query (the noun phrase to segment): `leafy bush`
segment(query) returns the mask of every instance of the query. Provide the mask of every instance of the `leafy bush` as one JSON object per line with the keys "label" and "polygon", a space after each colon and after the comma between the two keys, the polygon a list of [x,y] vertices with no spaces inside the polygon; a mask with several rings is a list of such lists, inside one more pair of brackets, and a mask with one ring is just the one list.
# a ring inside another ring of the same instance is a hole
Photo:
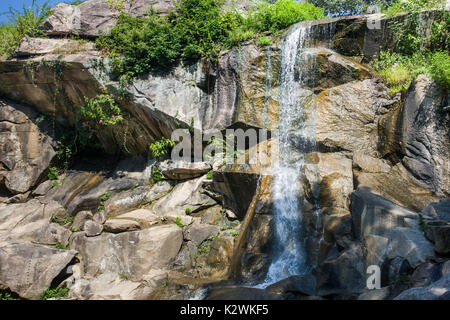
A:
{"label": "leafy bush", "polygon": [[0,25],[0,56],[5,56],[9,57],[14,54],[14,53],[21,41],[24,37],[39,37],[44,35],[42,28],[46,18],[52,13],[48,1],[40,5],[36,4],[36,0],[33,0],[30,6],[28,8],[24,3],[22,10],[17,10],[10,6],[7,13],[9,21],[8,24]]}
{"label": "leafy bush", "polygon": [[185,212],[188,216],[189,215],[192,213],[192,209],[188,207],[186,209],[185,207]]}
{"label": "leafy bush", "polygon": [[258,44],[262,46],[268,46],[272,44],[272,39],[270,37],[263,36],[259,38],[258,39]]}
{"label": "leafy bush", "polygon": [[149,148],[152,154],[152,157],[155,158],[161,157],[169,153],[174,146],[175,146],[175,142],[171,140],[164,137],[160,138],[162,139],[156,141],[151,144]]}
{"label": "leafy bush", "polygon": [[99,125],[107,126],[114,125],[124,120],[123,119],[120,108],[117,104],[113,96],[104,91],[104,93],[100,94],[92,99],[85,97],[85,101],[86,105],[81,107],[81,114],[85,117]]}
{"label": "leafy bush", "polygon": [[168,18],[173,21],[176,31],[180,36],[180,40],[182,48],[182,58],[185,60],[195,60],[201,57],[205,57],[210,60],[214,59],[228,39],[228,32],[234,29],[239,22],[239,17],[237,14],[221,13],[221,7],[225,0],[183,0],[176,3],[177,11]]}
{"label": "leafy bush", "polygon": [[43,296],[42,295],[41,300],[53,299],[57,299],[64,298],[68,296],[69,289],[66,287],[62,287],[64,288],[48,289],[47,289]]}
{"label": "leafy bush", "polygon": [[432,77],[435,81],[443,87],[448,89],[450,85],[450,57],[449,53],[440,51],[424,53],[417,52],[412,55],[403,55],[399,53],[393,53],[388,51],[380,52],[380,56],[372,61],[371,65],[378,73],[384,82],[390,86],[392,95],[399,92],[405,92],[409,87],[412,81],[420,74],[427,74]]}
{"label": "leafy bush", "polygon": [[422,10],[433,9],[441,9],[445,7],[446,0],[410,0],[406,1],[402,0],[395,0],[397,1],[392,1],[392,5],[387,8],[386,13],[389,16],[393,16],[403,12],[418,12]]}
{"label": "leafy bush", "polygon": [[435,81],[448,90],[450,89],[450,55],[448,51],[444,52],[439,51],[432,54],[430,58],[430,65],[429,69],[432,76]]}
{"label": "leafy bush", "polygon": [[360,14],[367,11],[368,6],[376,5],[383,9],[389,8],[388,7],[397,0],[330,0],[308,0],[308,2],[313,4],[318,7],[324,8],[327,15],[334,16],[342,16]]}
{"label": "leafy bush", "polygon": [[[111,29],[110,33],[106,36],[99,37],[97,41],[97,45],[107,51],[112,59],[113,71],[118,75],[126,75],[129,79],[153,70],[166,69],[171,66],[180,58],[181,54],[180,34],[175,29],[166,18],[160,17],[153,12],[144,19],[139,19],[122,14],[119,18],[116,26]],[[124,58],[119,58],[119,54]]]}
{"label": "leafy bush", "polygon": [[105,210],[105,206],[104,208],[105,203],[111,196],[111,194],[107,192],[107,193],[104,194],[100,199],[100,203],[97,209],[100,213],[100,211],[104,211]]}
{"label": "leafy bush", "polygon": [[182,221],[181,217],[176,217],[174,222],[175,222],[176,225],[181,228],[185,227],[185,226],[182,222]]}
{"label": "leafy bush", "polygon": [[163,177],[161,171],[156,167],[154,167],[152,171],[152,182],[155,183],[156,183],[162,180]]}
{"label": "leafy bush", "polygon": [[324,9],[316,7],[312,4],[303,2],[301,3],[290,0],[279,0],[274,3],[270,3],[265,1],[257,5],[255,9],[251,10],[248,16],[244,21],[244,25],[247,29],[251,29],[259,31],[268,31],[275,32],[286,28],[295,23],[307,20],[315,20],[324,18]]}
{"label": "leafy bush", "polygon": [[187,62],[203,57],[209,60],[215,60],[221,50],[238,44],[242,42],[256,37],[263,32],[277,32],[296,22],[324,18],[323,10],[308,3],[298,3],[293,0],[279,0],[273,4],[268,1],[263,1],[245,17],[236,12],[224,12],[221,8],[225,0],[182,0],[176,3],[177,11],[170,13],[168,17],[160,17],[152,9],[144,19],[136,18],[123,14],[119,17],[117,25],[112,28],[108,34],[97,38],[97,45],[105,51],[111,59],[112,68],[118,77],[124,75],[129,79],[153,71],[166,70],[175,65],[180,59]]}
{"label": "leafy bush", "polygon": [[47,175],[50,180],[58,180],[59,172],[57,168],[55,167],[49,167],[48,169],[48,173]]}
{"label": "leafy bush", "polygon": [[449,88],[449,56],[448,52],[449,42],[450,17],[445,10],[436,13],[432,26],[430,35],[428,27],[421,22],[420,14],[422,10],[433,8],[442,8],[445,2],[438,0],[410,0],[408,1],[396,1],[388,11],[388,15],[395,15],[401,12],[409,12],[408,16],[404,19],[398,20],[391,20],[389,27],[392,31],[394,40],[394,44],[389,52],[382,52],[378,58],[374,59],[371,63],[380,76],[391,88],[391,93],[403,92],[408,89],[413,79],[420,74],[428,74],[438,83],[445,88]]}

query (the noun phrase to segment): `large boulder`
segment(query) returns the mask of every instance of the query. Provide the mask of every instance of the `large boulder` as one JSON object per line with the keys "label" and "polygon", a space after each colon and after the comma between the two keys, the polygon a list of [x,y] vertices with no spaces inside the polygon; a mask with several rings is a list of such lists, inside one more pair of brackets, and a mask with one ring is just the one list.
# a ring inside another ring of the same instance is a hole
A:
{"label": "large boulder", "polygon": [[9,191],[14,194],[26,192],[37,183],[47,169],[55,154],[52,144],[52,139],[45,134],[43,134],[35,123],[38,115],[35,111],[28,107],[12,103],[4,100],[0,100],[0,145],[2,146],[0,152],[0,184],[4,184]]}
{"label": "large boulder", "polygon": [[374,79],[368,79],[361,81],[354,81],[322,91],[317,97],[314,104],[315,108],[315,117],[316,139],[318,143],[332,149],[363,152],[368,155],[374,156],[378,155],[377,148],[379,141],[377,133],[377,123],[380,115],[387,112],[395,102],[389,95],[388,87]]}
{"label": "large boulder", "polygon": [[450,275],[448,275],[435,282],[427,286],[423,287],[412,288],[404,291],[396,297],[395,296],[394,300],[446,300],[450,299]]}
{"label": "large boulder", "polygon": [[364,251],[366,265],[376,265],[380,266],[396,258],[406,259],[411,267],[415,267],[420,263],[434,256],[432,244],[427,240],[419,229],[419,215],[400,206],[374,193],[370,189],[364,188],[359,188],[352,195],[351,211],[353,224],[353,232],[355,237],[360,241]]}
{"label": "large boulder", "polygon": [[[445,109],[448,103],[448,95],[442,88],[422,74],[413,83],[407,94],[405,104],[399,104],[392,110],[381,117],[379,122],[380,152],[382,156],[388,158],[396,164],[389,172],[380,174],[372,173],[359,174],[357,178],[359,185],[365,185],[377,190],[385,196],[404,206],[420,212],[429,202],[436,202],[443,197],[448,197],[449,193],[450,170],[448,164],[450,141],[448,134],[449,121],[448,113]],[[399,184],[404,185],[401,189],[395,187]]]}
{"label": "large boulder", "polygon": [[70,286],[69,296],[76,299],[101,300],[146,300],[151,298],[152,293],[161,288],[167,281],[167,271],[165,270],[154,269],[144,276],[141,281],[132,281],[128,280],[126,275],[120,275],[112,273],[106,273],[94,278],[88,279],[83,278],[77,279]]}
{"label": "large boulder", "polygon": [[413,84],[407,95],[403,111],[403,133],[402,140],[398,142],[404,147],[404,155],[402,162],[405,167],[410,173],[438,195],[450,195],[450,167],[448,163],[450,156],[450,138],[448,134],[448,129],[450,126],[450,118],[444,109],[448,104],[448,95],[443,88],[442,88],[426,76],[420,75]]}
{"label": "large boulder", "polygon": [[196,179],[190,180],[177,184],[173,190],[167,195],[159,200],[158,201],[153,208],[153,210],[157,215],[162,216],[170,214],[175,215],[182,215],[194,213],[206,209],[215,205],[216,201],[206,194],[203,189],[203,184],[206,178],[207,177],[201,177]]}
{"label": "large boulder", "polygon": [[86,51],[95,51],[95,46],[92,42],[82,43],[76,40],[66,39],[60,39],[38,38],[25,38],[21,41],[17,51],[16,49],[15,55],[19,57],[25,57],[39,55],[43,55],[52,53],[59,54],[63,54],[79,52]]}
{"label": "large boulder", "polygon": [[62,240],[66,245],[67,239],[66,230],[58,225],[49,225],[53,217],[66,217],[66,210],[60,205],[53,201],[45,204],[36,199],[24,203],[16,204],[0,205],[0,241],[13,240],[34,241],[47,244],[56,244],[55,241]]}
{"label": "large boulder", "polygon": [[152,269],[164,268],[169,266],[173,262],[181,247],[183,239],[182,229],[173,224],[170,225],[158,226],[143,230],[116,234],[108,234],[104,233],[96,237],[86,237],[83,232],[77,233],[72,237],[70,247],[79,251],[86,276],[96,276],[110,272],[117,274],[127,274],[132,281],[139,281]]}
{"label": "large boulder", "polygon": [[152,186],[143,186],[134,188],[115,194],[105,202],[104,206],[106,214],[113,214],[115,215],[129,210],[133,208],[136,208],[142,205],[153,202],[164,196],[172,190],[172,186],[169,182],[165,181],[161,181]]}
{"label": "large boulder", "polygon": [[366,273],[363,255],[359,246],[354,246],[349,249],[340,253],[336,252],[330,254],[330,255],[323,263],[316,276],[318,293],[319,296],[331,296],[338,295],[346,297],[355,298],[360,294],[361,294],[366,286]]}
{"label": "large boulder", "polygon": [[89,0],[75,6],[67,4],[59,4],[52,8],[52,14],[45,22],[44,28],[49,35],[77,35],[87,37],[94,37],[107,32],[109,28],[115,25],[118,17],[122,11],[137,17],[143,17],[151,5],[161,14],[166,14],[171,10],[176,9],[172,0],[136,0],[132,1],[126,0],[113,2],[109,2],[105,0]]}
{"label": "large boulder", "polygon": [[[376,172],[354,171],[355,177],[356,187],[361,188],[366,187],[383,196],[384,197],[393,201],[397,204],[419,213],[425,206],[431,202],[437,202],[440,198],[435,195],[433,191],[429,189],[413,176],[409,172],[401,163],[397,163],[387,172]],[[398,185],[402,185],[402,188],[398,188]]]}
{"label": "large boulder", "polygon": [[193,162],[166,160],[158,163],[158,168],[165,178],[173,180],[183,180],[197,178],[205,174],[210,171],[212,167],[209,163],[203,162]]}
{"label": "large boulder", "polygon": [[27,299],[39,299],[50,286],[52,282],[71,261],[75,257],[76,251],[59,250],[57,249],[24,242],[12,242],[9,241],[0,243],[0,289],[8,289]]}

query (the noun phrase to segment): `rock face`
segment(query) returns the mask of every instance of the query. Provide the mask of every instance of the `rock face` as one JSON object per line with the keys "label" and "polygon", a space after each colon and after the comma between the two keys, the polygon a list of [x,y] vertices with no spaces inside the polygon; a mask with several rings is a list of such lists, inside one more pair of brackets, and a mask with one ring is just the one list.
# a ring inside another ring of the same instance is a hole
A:
{"label": "rock face", "polygon": [[390,97],[387,89],[384,85],[372,79],[368,79],[360,82],[352,82],[323,91],[317,96],[316,134],[318,142],[330,148],[362,152],[368,155],[377,156],[378,137],[377,132],[377,121],[381,114],[387,112],[388,108],[395,103]]}
{"label": "rock face", "polygon": [[176,256],[181,246],[183,238],[181,229],[175,225],[168,225],[166,226],[154,227],[149,229],[118,234],[103,234],[97,237],[88,238],[81,233],[75,234],[71,241],[71,248],[79,251],[82,258],[82,263],[85,267],[86,275],[95,276],[105,273],[125,274],[129,275],[130,279],[140,279],[152,269],[160,269],[166,267]]}
{"label": "rock face", "polygon": [[199,177],[205,174],[212,169],[211,165],[207,163],[203,162],[190,162],[178,161],[166,160],[158,164],[158,168],[165,178],[175,180],[183,180],[195,178]]}
{"label": "rock face", "polygon": [[203,192],[203,184],[205,177],[187,181],[179,184],[174,188],[172,192],[158,201],[153,208],[153,210],[157,215],[163,216],[167,214],[182,215],[193,213],[206,209],[215,205],[216,201]]}
{"label": "rock face", "polygon": [[29,299],[39,299],[50,285],[52,281],[71,261],[75,257],[76,251],[68,251],[49,248],[24,242],[2,242],[0,245],[0,266],[1,270],[0,277],[0,288],[4,289],[8,288],[17,293],[22,297]]}
{"label": "rock face", "polygon": [[448,275],[438,281],[428,286],[415,288],[410,289],[403,292],[394,299],[396,300],[448,300],[450,297],[449,293],[450,291],[450,276]]}
{"label": "rock face", "polygon": [[450,190],[449,182],[450,180],[450,169],[448,163],[450,156],[450,140],[448,136],[448,128],[450,124],[450,118],[447,113],[443,110],[448,105],[448,99],[447,94],[427,77],[422,75],[418,77],[408,93],[404,107],[403,115],[404,119],[404,131],[402,139],[399,143],[404,147],[404,156],[402,160],[403,164],[410,173],[438,195],[450,195]]}
{"label": "rock face", "polygon": [[149,0],[140,0],[132,1],[124,0],[122,5],[118,2],[109,4],[106,0],[88,0],[76,6],[65,4],[59,4],[52,9],[52,14],[46,21],[44,27],[46,31],[49,35],[76,35],[88,37],[98,36],[102,33],[105,33],[116,23],[121,11],[123,11],[137,17],[142,17],[151,6],[161,14],[168,14],[168,12],[176,8],[171,0],[159,0],[155,1]]}
{"label": "rock face", "polygon": [[42,55],[54,53],[62,54],[63,53],[74,53],[80,51],[94,51],[95,47],[93,43],[87,43],[83,44],[77,41],[68,39],[53,39],[31,38],[24,38],[21,42],[16,52],[16,56],[21,57],[25,57],[38,55]]}
{"label": "rock face", "polygon": [[36,112],[29,108],[8,102],[4,100],[0,100],[0,126],[1,130],[0,141],[1,146],[0,155],[0,183],[4,185],[13,194],[26,192],[36,184],[48,167],[55,154],[52,146],[52,142],[51,138],[43,134],[34,122],[38,116]]}

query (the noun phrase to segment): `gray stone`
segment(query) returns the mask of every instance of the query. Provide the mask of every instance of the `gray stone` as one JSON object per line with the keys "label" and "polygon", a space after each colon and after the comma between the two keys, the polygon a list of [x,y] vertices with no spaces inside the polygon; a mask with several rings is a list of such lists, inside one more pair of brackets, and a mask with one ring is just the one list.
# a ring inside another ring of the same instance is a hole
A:
{"label": "gray stone", "polygon": [[59,204],[53,201],[46,204],[41,203],[39,200],[34,199],[22,204],[18,204],[0,205],[0,241],[11,240],[18,240],[35,241],[37,237],[40,237],[40,234],[46,230],[49,225],[52,218],[61,215],[66,216],[66,211]]}
{"label": "gray stone", "polygon": [[117,234],[103,233],[99,236],[95,237],[87,237],[82,233],[76,233],[71,239],[70,247],[79,251],[83,267],[86,275],[91,277],[110,272],[117,274],[123,273],[129,275],[132,281],[139,281],[152,269],[157,269],[166,268],[172,264],[181,247],[183,240],[181,228],[171,224],[163,226],[157,226],[147,229],[139,231],[127,232]]}
{"label": "gray stone", "polygon": [[361,294],[366,286],[366,272],[364,260],[361,250],[358,246],[354,246],[349,249],[337,255],[332,255],[324,261],[317,277],[318,295],[323,296],[340,294],[341,295],[357,295]]}
{"label": "gray stone", "polygon": [[71,235],[71,231],[55,223],[51,223],[38,233],[35,239],[35,242],[41,244],[53,245],[60,244],[67,246],[69,242],[69,239]]}
{"label": "gray stone", "polygon": [[436,203],[431,203],[425,207],[425,208],[422,213],[430,217],[437,219],[439,219],[450,222],[450,199],[443,199]]}
{"label": "gray stone", "polygon": [[109,219],[105,222],[104,227],[104,231],[114,233],[118,233],[132,231],[139,230],[141,227],[139,223],[139,222],[133,220],[123,219]]}
{"label": "gray stone", "polygon": [[368,290],[360,295],[357,300],[385,300],[389,297],[390,293],[390,287],[384,287],[380,289],[378,289]]}
{"label": "gray stone", "polygon": [[95,50],[95,43],[81,43],[75,40],[67,39],[59,39],[37,38],[31,38],[27,37],[22,40],[15,54],[20,57],[27,56],[39,55],[43,55],[51,53],[63,54],[64,53],[72,53],[76,52],[83,51]]}
{"label": "gray stone", "polygon": [[428,259],[433,257],[434,255],[433,245],[425,239],[424,235],[418,230],[414,230],[407,228],[396,227],[390,233],[390,239],[386,251],[386,256],[391,259],[398,257],[402,257],[406,259],[413,268],[417,266],[420,263],[426,262]]}
{"label": "gray stone", "polygon": [[172,188],[171,184],[166,181],[160,181],[151,187],[147,186],[138,187],[131,190],[124,191],[114,195],[109,199],[105,203],[104,207],[107,214],[117,214],[128,210],[132,208],[136,208],[144,204],[150,203],[162,197],[168,193]]}
{"label": "gray stone", "polygon": [[447,106],[447,92],[425,75],[420,75],[413,84],[409,90],[403,110],[403,135],[400,143],[404,146],[405,152],[402,162],[409,172],[420,181],[428,186],[428,188],[437,194],[450,194],[450,185],[448,182],[450,178],[450,167],[445,164],[450,157],[450,139],[448,135],[448,129],[449,119],[442,110]]}
{"label": "gray stone", "polygon": [[30,108],[3,100],[0,100],[0,132],[1,130],[0,140],[3,150],[0,154],[0,184],[4,185],[10,192],[14,194],[26,192],[35,185],[48,167],[55,154],[52,145],[52,141],[50,137],[42,133],[36,124],[32,122],[39,116],[36,112]]}
{"label": "gray stone", "polygon": [[394,300],[446,300],[450,299],[450,275],[446,275],[439,280],[425,287],[421,287],[413,288],[404,291],[396,297],[395,296]]}
{"label": "gray stone", "polygon": [[48,180],[40,184],[39,185],[32,193],[32,195],[37,196],[42,196],[48,193],[49,190],[51,190],[53,182],[52,180]]}
{"label": "gray stone", "polygon": [[183,180],[197,178],[205,174],[213,168],[209,163],[203,162],[190,162],[180,161],[166,160],[161,162],[157,165],[160,171],[165,178],[175,180]]}
{"label": "gray stone", "polygon": [[[106,32],[115,24],[120,13],[119,8],[114,8],[114,6],[110,6],[106,0],[88,0],[76,6],[65,4],[59,4],[51,9],[53,14],[45,21],[44,28],[49,35],[76,35],[94,37]],[[124,6],[123,10],[133,16],[141,17],[144,15],[150,4],[153,4],[153,8],[162,14],[166,14],[171,10],[175,9],[173,2],[169,0],[137,0],[133,1],[123,1]]]}
{"label": "gray stone", "polygon": [[185,210],[189,208],[191,213],[206,209],[215,205],[216,201],[204,193],[202,186],[205,179],[205,177],[201,177],[196,179],[177,184],[170,194],[160,199],[153,208],[153,210],[157,215],[162,216],[169,213],[183,215],[187,214]]}
{"label": "gray stone", "polygon": [[198,223],[194,223],[187,227],[184,231],[184,239],[192,242],[198,245],[202,243],[204,241],[218,234],[220,229],[216,226]]}
{"label": "gray stone", "polygon": [[90,220],[86,220],[84,226],[84,231],[87,237],[94,237],[99,235],[102,233],[103,229],[103,225],[102,225]]}
{"label": "gray stone", "polygon": [[299,295],[314,296],[316,292],[316,281],[314,276],[310,274],[306,274],[308,275],[303,275],[293,276],[271,285],[266,288],[267,291],[271,293],[280,295],[293,294]]}
{"label": "gray stone", "polygon": [[89,211],[81,211],[77,213],[72,224],[72,230],[81,231],[79,230],[84,230],[84,226],[86,221],[94,219],[93,218],[93,214]]}
{"label": "gray stone", "polygon": [[71,261],[74,257],[77,251],[60,250],[39,245],[22,242],[2,242],[0,245],[0,289],[9,289],[24,298],[29,299],[39,299],[49,287],[52,282]]}

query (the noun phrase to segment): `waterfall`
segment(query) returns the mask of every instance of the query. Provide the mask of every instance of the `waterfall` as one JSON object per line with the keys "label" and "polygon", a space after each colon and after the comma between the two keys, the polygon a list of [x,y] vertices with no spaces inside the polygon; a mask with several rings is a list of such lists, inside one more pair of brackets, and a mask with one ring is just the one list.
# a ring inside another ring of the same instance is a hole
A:
{"label": "waterfall", "polygon": [[302,72],[309,72],[306,66],[302,69],[302,64],[308,60],[302,49],[306,47],[310,30],[308,26],[297,25],[285,38],[282,46],[281,57],[281,66],[279,80],[278,138],[279,144],[279,158],[273,165],[274,178],[272,189],[274,200],[274,242],[272,250],[272,262],[269,268],[263,287],[293,275],[298,275],[308,272],[307,256],[305,248],[305,237],[302,226],[301,202],[302,188],[300,180],[305,161],[305,155],[314,145],[313,128],[307,119],[307,111],[305,107],[309,94],[305,94],[305,90],[301,89]]}

